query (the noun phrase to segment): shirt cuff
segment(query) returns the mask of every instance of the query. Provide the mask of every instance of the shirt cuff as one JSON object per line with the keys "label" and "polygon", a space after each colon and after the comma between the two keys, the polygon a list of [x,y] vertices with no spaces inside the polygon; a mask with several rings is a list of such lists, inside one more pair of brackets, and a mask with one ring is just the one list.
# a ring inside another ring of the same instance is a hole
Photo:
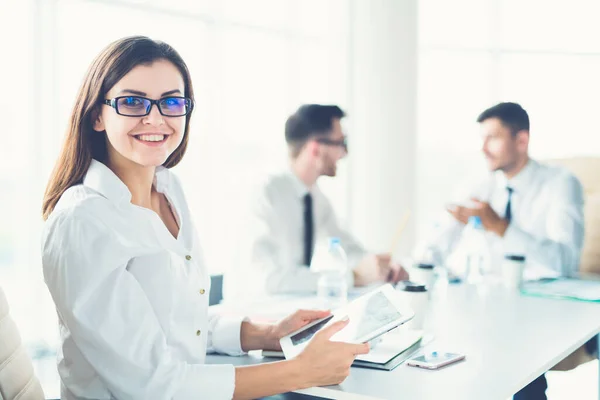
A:
{"label": "shirt cuff", "polygon": [[352,269],[350,269],[347,274],[347,279],[346,277],[348,288],[349,290],[353,288],[354,286],[354,270]]}
{"label": "shirt cuff", "polygon": [[235,386],[235,367],[232,365],[214,365],[192,364],[186,366],[187,370],[183,380],[181,386],[174,397],[174,400],[185,400],[197,398],[201,398],[208,394],[211,399],[219,400],[232,399],[234,394]]}
{"label": "shirt cuff", "polygon": [[502,246],[503,252],[503,256],[507,254],[522,255],[526,257],[526,267],[524,273],[525,279],[539,279],[543,277],[567,276],[572,272],[562,266],[560,260],[551,265],[547,263],[542,264],[540,259],[545,260],[542,254],[534,254],[535,237],[516,226],[510,224],[505,233]]}
{"label": "shirt cuff", "polygon": [[359,265],[362,261],[369,253],[365,251],[355,250],[347,253],[347,259],[349,268],[347,276],[347,283],[349,289],[354,288],[355,284],[354,279],[354,272]]}
{"label": "shirt cuff", "polygon": [[354,252],[347,254],[347,260],[349,267],[349,268],[352,272],[354,270],[359,266],[360,262],[370,253],[366,252],[358,251],[354,251]]}
{"label": "shirt cuff", "polygon": [[212,333],[212,346],[215,351],[227,354],[231,356],[236,356],[244,354],[244,353],[241,347],[241,325],[244,320],[242,317],[224,316],[220,316],[216,324]]}

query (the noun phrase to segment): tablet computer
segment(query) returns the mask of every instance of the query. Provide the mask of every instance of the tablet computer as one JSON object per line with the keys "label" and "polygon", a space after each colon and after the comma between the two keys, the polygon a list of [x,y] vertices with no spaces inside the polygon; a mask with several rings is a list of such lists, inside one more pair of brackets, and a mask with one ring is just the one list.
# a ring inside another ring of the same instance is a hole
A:
{"label": "tablet computer", "polygon": [[286,359],[292,358],[300,353],[318,331],[346,317],[350,318],[347,326],[333,336],[330,340],[354,343],[365,343],[412,319],[414,314],[407,304],[403,303],[400,296],[390,284],[386,284],[375,290],[363,295],[342,307],[333,311],[331,315],[315,321],[292,333],[280,339],[280,343]]}

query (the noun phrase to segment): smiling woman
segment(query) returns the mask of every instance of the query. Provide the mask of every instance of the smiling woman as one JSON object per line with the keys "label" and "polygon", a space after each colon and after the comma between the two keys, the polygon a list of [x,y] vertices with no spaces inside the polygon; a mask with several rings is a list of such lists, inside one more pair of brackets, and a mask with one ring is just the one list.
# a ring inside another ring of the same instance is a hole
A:
{"label": "smiling woman", "polygon": [[58,368],[61,379],[61,398],[68,400],[82,398],[165,398],[184,399],[209,396],[214,399],[255,398],[317,385],[337,384],[344,380],[356,355],[368,352],[368,345],[333,342],[327,340],[348,323],[340,321],[322,332],[293,360],[242,368],[231,365],[204,365],[206,351],[213,350],[234,355],[257,349],[280,350],[280,338],[315,320],[329,315],[327,311],[300,311],[276,324],[262,326],[241,318],[209,315],[210,276],[204,263],[198,239],[181,183],[169,169],[181,160],[186,150],[193,99],[193,90],[187,67],[177,52],[167,44],[138,36],[118,40],[107,47],[94,61],[78,94],[66,140],[49,184],[43,208],[46,221],[42,238],[42,261],[44,277],[60,317],[61,347]]}

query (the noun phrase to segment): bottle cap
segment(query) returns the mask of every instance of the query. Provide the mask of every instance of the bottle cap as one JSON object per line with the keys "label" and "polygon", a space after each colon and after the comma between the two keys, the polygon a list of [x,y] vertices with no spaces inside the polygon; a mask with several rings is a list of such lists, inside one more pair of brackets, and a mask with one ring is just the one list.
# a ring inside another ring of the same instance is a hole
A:
{"label": "bottle cap", "polygon": [[470,216],[468,220],[468,224],[472,226],[472,227],[476,229],[480,229],[483,228],[482,222],[480,217],[476,216]]}
{"label": "bottle cap", "polygon": [[336,237],[330,237],[329,240],[329,244],[330,246],[338,244],[340,244],[340,238]]}

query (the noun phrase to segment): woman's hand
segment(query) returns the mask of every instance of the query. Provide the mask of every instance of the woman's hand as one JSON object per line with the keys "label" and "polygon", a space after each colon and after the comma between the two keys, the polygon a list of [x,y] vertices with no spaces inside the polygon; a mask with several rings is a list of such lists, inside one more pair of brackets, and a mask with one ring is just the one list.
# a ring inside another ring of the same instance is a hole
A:
{"label": "woman's hand", "polygon": [[336,333],[343,329],[348,323],[347,319],[335,323],[317,332],[313,338],[307,346],[294,360],[300,364],[300,369],[304,375],[306,387],[340,384],[350,373],[350,368],[356,356],[361,354],[365,354],[369,352],[369,345],[365,343],[363,344],[354,344],[331,341],[330,338]]}
{"label": "woman's hand", "polygon": [[[366,354],[369,350],[368,344],[353,344],[330,341],[331,337],[348,325],[348,319],[333,323],[317,332],[301,353],[292,359],[283,361],[249,366],[236,367],[235,399],[252,399],[312,387],[339,384],[350,374],[350,368],[356,356],[360,354]],[[269,338],[270,344],[269,348],[279,348],[279,338],[290,333],[315,319],[326,317],[330,313],[326,311],[311,311],[301,310],[274,325],[255,325],[249,322],[243,322],[242,333],[247,329],[247,334],[242,336],[242,341],[255,339],[259,337]]]}
{"label": "woman's hand", "polygon": [[269,326],[264,337],[263,349],[281,351],[279,340],[283,337],[297,330],[313,321],[329,316],[331,311],[319,310],[299,310],[275,324]]}

